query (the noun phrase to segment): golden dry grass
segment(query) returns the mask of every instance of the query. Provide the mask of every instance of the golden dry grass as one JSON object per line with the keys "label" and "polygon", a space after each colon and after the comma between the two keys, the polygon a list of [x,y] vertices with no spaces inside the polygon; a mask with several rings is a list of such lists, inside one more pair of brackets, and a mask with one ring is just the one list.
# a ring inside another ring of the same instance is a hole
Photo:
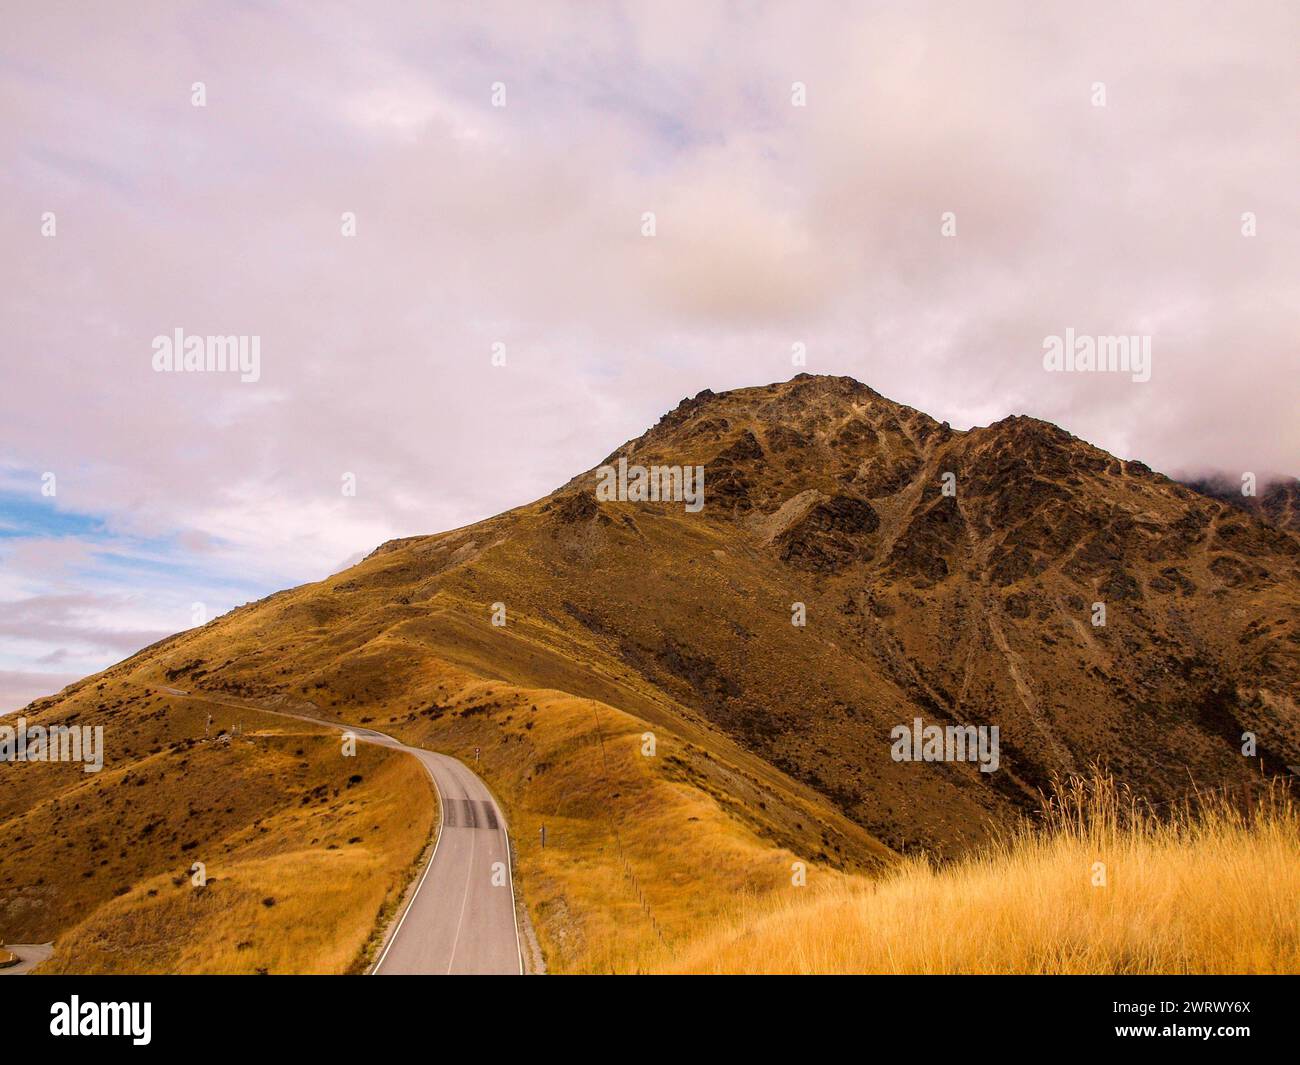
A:
{"label": "golden dry grass", "polygon": [[[409,877],[434,815],[429,783],[418,765],[408,757],[363,744],[341,778],[337,734],[322,725],[279,717],[247,693],[159,695],[172,678],[147,674],[85,691],[80,705],[131,710],[109,737],[131,727],[130,745],[95,778],[61,765],[1,783],[0,818],[13,845],[0,854],[0,931],[57,941],[48,972],[353,972]],[[306,700],[278,699],[275,708],[364,724],[460,758],[483,775],[506,808],[518,859],[516,875],[552,972],[637,972],[715,917],[741,892],[761,896],[789,881],[791,861],[805,861],[824,880],[844,860],[884,862],[890,854],[823,800],[742,750],[683,722],[677,729],[563,691],[513,686],[425,657],[415,693],[321,706]],[[352,662],[345,680],[377,692],[404,649],[397,645],[372,661]],[[242,722],[242,736],[228,744],[193,743],[180,737],[203,736],[208,712],[215,732]],[[196,892],[187,881],[189,862],[202,857],[214,882]],[[333,807],[349,799],[367,811],[355,826]],[[641,754],[647,729],[658,738],[654,757]],[[299,684],[318,698],[334,688]],[[355,770],[364,781],[349,789],[346,777]]]}
{"label": "golden dry grass", "polygon": [[[762,896],[789,881],[791,862],[803,861],[824,880],[837,875],[822,848],[870,852],[870,838],[814,799],[803,798],[777,774],[751,775],[722,750],[699,747],[674,732],[603,703],[552,690],[514,687],[444,666],[427,671],[437,699],[432,712],[377,714],[372,724],[403,739],[457,756],[483,776],[506,808],[517,857],[515,873],[551,972],[637,972],[683,943],[741,893]],[[799,833],[818,844],[807,853],[794,843]],[[654,755],[643,754],[647,730],[655,735]],[[539,845],[542,825],[548,830],[546,847]]]}
{"label": "golden dry grass", "polygon": [[432,787],[424,770],[415,759],[360,746],[356,768],[364,779],[356,787],[321,796],[321,801],[279,810],[205,855],[207,884],[196,888],[185,869],[140,881],[127,893],[104,904],[57,940],[55,955],[38,971],[76,973],[341,973],[359,970],[380,916],[401,894],[432,828],[432,807],[417,801]]}
{"label": "golden dry grass", "polygon": [[1103,775],[1086,782],[1075,780],[1060,788],[1042,825],[1020,829],[970,858],[941,868],[910,859],[876,882],[847,877],[820,890],[813,884],[782,899],[742,904],[676,958],[655,966],[662,971],[696,973],[1058,973],[1070,974],[1215,973],[1298,973],[1300,964],[1300,813],[1288,791],[1275,783],[1248,812],[1222,797],[1207,796],[1174,809],[1151,810]]}
{"label": "golden dry grass", "polygon": [[[6,942],[55,942],[54,956],[37,971],[78,973],[201,972],[346,972],[361,965],[380,919],[399,897],[435,824],[436,800],[425,770],[411,757],[363,743],[352,758],[341,758],[337,732],[328,728],[196,698],[166,697],[143,687],[100,685],[65,701],[62,710],[104,725],[108,758],[97,775],[59,763],[18,765],[0,775],[0,935]],[[198,890],[190,880],[193,862],[206,865],[208,885]]]}
{"label": "golden dry grass", "polygon": [[[659,749],[653,758],[641,755],[645,724],[606,705],[555,695],[538,703],[543,725],[531,731],[548,770],[511,789],[520,876],[553,972],[641,972],[668,945],[685,942],[701,921],[720,913],[737,892],[765,893],[780,886],[798,855],[758,836],[753,829],[728,813],[697,778],[691,785],[671,778],[700,756],[667,731],[656,732]],[[504,777],[511,767],[494,761],[493,776]],[[547,826],[548,846],[539,846],[539,828]]]}
{"label": "golden dry grass", "polygon": [[[1054,766],[1107,758],[1153,796],[1175,796],[1187,779],[1240,783],[1255,765],[1224,739],[1253,731],[1269,766],[1296,762],[1294,540],[1028,419],[960,434],[842,379],[801,377],[793,382],[688,401],[632,446],[640,461],[713,462],[748,434],[765,456],[737,459],[753,512],[711,507],[699,516],[649,503],[594,504],[589,473],[547,498],[462,529],[388,543],[345,573],[255,602],[169,638],[29,709],[27,716],[108,727],[108,763],[93,780],[74,766],[12,767],[0,776],[0,939],[32,943],[60,937],[100,909],[113,920],[81,939],[106,968],[127,955],[104,952],[133,911],[161,907],[148,884],[184,871],[196,851],[238,864],[212,897],[246,884],[256,894],[297,868],[316,878],[320,834],[308,815],[279,837],[282,865],[238,846],[268,818],[345,784],[327,731],[264,716],[259,707],[374,727],[474,764],[504,805],[518,853],[519,882],[552,971],[628,971],[699,963],[751,926],[820,908],[886,907],[925,930],[904,896],[936,897],[961,874],[974,920],[947,937],[953,965],[979,961],[955,952],[963,935],[982,946],[990,923],[1018,920],[1036,891],[1045,915],[1080,922],[1141,880],[1142,861],[1117,849],[1109,897],[1074,891],[1080,854],[1029,841],[941,875],[913,864],[878,889],[862,877],[906,850],[961,856],[1023,810]],[[926,774],[889,756],[888,730],[933,704],[995,710],[1007,759],[994,784],[970,764]],[[867,492],[880,528],[829,539],[804,504]],[[1119,574],[1139,599],[1100,629],[1085,624],[1092,589]],[[407,868],[421,833],[394,823],[379,878]],[[971,470],[955,512],[933,494],[939,469]],[[336,970],[342,955],[307,941],[292,966]],[[850,941],[829,946],[842,964],[882,964]],[[252,918],[233,897],[238,921],[197,925],[227,938]],[[247,729],[239,743],[206,743],[206,712],[217,730]],[[1017,876],[1026,881],[1021,902],[991,903]],[[424,784],[407,798],[421,819],[432,808]],[[790,887],[791,862],[808,863],[808,888]],[[157,952],[151,965],[209,964]],[[807,968],[807,958],[787,954],[761,963]],[[659,737],[655,758],[638,753],[644,731]],[[792,626],[790,604],[806,603],[808,626]],[[1152,682],[1149,661],[1182,663]],[[508,605],[508,625],[490,623],[496,601]],[[1171,861],[1184,847],[1143,844]],[[331,884],[322,884],[322,914],[332,914]],[[375,907],[374,896],[358,893],[358,913]]]}

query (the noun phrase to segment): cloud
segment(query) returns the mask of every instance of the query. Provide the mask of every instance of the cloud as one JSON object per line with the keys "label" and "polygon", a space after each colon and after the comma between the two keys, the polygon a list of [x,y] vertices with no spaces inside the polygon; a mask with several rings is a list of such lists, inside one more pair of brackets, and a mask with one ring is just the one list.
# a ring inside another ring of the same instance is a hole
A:
{"label": "cloud", "polygon": [[112,533],[104,520],[55,509],[49,503],[30,505],[19,495],[0,492],[0,514],[12,514],[16,520],[5,523],[19,530],[0,533],[0,668],[20,673],[55,666],[78,675],[94,672],[173,632],[201,622],[262,594],[262,582],[284,583],[285,577],[256,573],[259,566],[228,555],[229,545],[212,537],[179,534],[171,538],[149,540]]}
{"label": "cloud", "polygon": [[0,621],[0,635],[15,641],[58,642],[61,653],[43,656],[66,659],[68,646],[108,651],[122,657],[169,634],[171,630],[147,630],[99,624],[95,620],[111,613],[118,615],[130,604],[117,597],[82,595],[35,596],[33,598],[5,603],[5,615]]}
{"label": "cloud", "polygon": [[[1249,13],[1169,3],[1026,9],[1022,4],[749,5],[632,3],[598,8],[394,3],[366,12],[312,5],[151,8],[133,24],[114,11],[12,4],[0,53],[0,191],[5,199],[0,488],[41,505],[40,474],[58,474],[53,512],[99,525],[47,529],[28,507],[2,516],[34,542],[3,554],[0,598],[116,594],[141,616],[126,632],[185,626],[190,599],[215,602],[323,576],[388,538],[459,526],[544,494],[642,430],[687,394],[789,378],[791,344],[804,343],[812,372],[847,373],[961,428],[1019,411],[1051,419],[1097,444],[1162,469],[1300,470],[1295,310],[1300,306],[1293,47],[1300,21],[1293,4],[1259,3]],[[1152,334],[1153,379],[1043,373],[1042,340],[1063,331]],[[261,337],[262,378],[152,372],[150,340],[180,326],[188,333]],[[49,632],[23,654],[52,654],[59,639]],[[205,83],[207,107],[191,107],[190,86]],[[57,216],[57,237],[41,236],[42,212]],[[151,545],[134,572],[127,543]],[[640,235],[644,212],[656,213],[657,236]],[[792,107],[792,83],[806,85],[807,107]],[[1243,212],[1257,216],[1257,236],[1241,235]],[[956,236],[940,235],[943,212],[956,215]],[[356,237],[341,235],[343,213],[356,214]]]}
{"label": "cloud", "polygon": [[35,699],[53,694],[79,679],[84,674],[0,670],[0,715],[22,709]]}

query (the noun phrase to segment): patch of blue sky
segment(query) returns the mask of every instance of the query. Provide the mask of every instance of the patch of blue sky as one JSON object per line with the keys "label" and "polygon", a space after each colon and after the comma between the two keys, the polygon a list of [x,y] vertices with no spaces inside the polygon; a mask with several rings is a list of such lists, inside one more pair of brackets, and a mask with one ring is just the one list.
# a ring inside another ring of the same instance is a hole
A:
{"label": "patch of blue sky", "polygon": [[296,582],[271,572],[251,579],[246,566],[230,554],[220,540],[210,540],[202,551],[181,544],[179,533],[153,537],[136,537],[110,532],[106,516],[59,509],[54,500],[31,493],[0,489],[0,558],[25,541],[70,541],[86,547],[85,559],[68,561],[62,577],[82,584],[86,591],[158,592],[205,602],[211,616]]}
{"label": "patch of blue sky", "polygon": [[0,489],[0,538],[30,538],[93,537],[106,534],[106,523],[98,516],[59,509],[53,500],[33,492],[22,492]]}
{"label": "patch of blue sky", "polygon": [[224,570],[220,564],[187,554],[170,539],[123,541],[92,551],[89,563],[72,567],[72,573],[91,581],[137,586],[146,585],[202,589],[221,592],[221,598],[235,603],[258,598],[291,582],[286,581],[269,587],[249,580],[239,572]]}

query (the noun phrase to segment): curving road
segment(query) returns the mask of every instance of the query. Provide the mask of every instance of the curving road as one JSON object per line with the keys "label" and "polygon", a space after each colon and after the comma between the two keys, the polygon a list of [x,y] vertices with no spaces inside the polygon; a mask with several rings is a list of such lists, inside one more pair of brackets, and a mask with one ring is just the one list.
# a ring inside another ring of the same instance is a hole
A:
{"label": "curving road", "polygon": [[[387,734],[313,717],[259,707],[264,712],[329,726],[354,733],[358,740],[412,754],[426,767],[437,789],[442,818],[434,852],[371,973],[382,975],[421,974],[478,974],[521,975],[524,970],[516,912],[508,835],[504,816],[484,782],[456,758],[405,745]],[[159,689],[171,695],[192,696],[190,692],[166,687]],[[219,703],[226,700],[199,695]]]}
{"label": "curving road", "polygon": [[522,974],[523,968],[515,906],[508,839],[504,817],[484,782],[457,759],[422,749],[407,747],[381,734],[354,730],[359,737],[410,753],[423,762],[438,790],[443,818],[434,852],[401,919],[371,973],[378,975],[419,974]]}
{"label": "curving road", "polygon": [[0,976],[9,975],[21,975],[29,972],[42,962],[48,959],[53,954],[53,942],[44,944],[6,944],[5,949],[13,954],[19,959],[17,963],[0,969]]}

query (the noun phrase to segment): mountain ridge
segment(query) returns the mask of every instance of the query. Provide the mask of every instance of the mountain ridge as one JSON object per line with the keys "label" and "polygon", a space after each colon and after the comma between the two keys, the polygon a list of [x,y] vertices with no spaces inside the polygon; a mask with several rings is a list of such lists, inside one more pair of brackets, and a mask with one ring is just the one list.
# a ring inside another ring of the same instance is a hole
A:
{"label": "mountain ridge", "polygon": [[[270,596],[161,643],[35,707],[46,715],[78,694],[91,712],[90,681],[111,686],[149,681],[369,723],[410,742],[476,759],[517,827],[524,892],[550,959],[584,968],[617,895],[577,881],[559,862],[629,863],[657,935],[673,925],[673,884],[691,875],[714,906],[731,890],[769,890],[782,862],[801,857],[825,872],[873,868],[911,850],[957,855],[1034,810],[1053,778],[1104,763],[1124,785],[1160,804],[1196,788],[1232,787],[1300,762],[1300,538],[1037,419],[1016,415],[963,432],[847,378],[800,375],[790,381],[686,398],[651,427],[545,497],[457,530],[391,540],[339,575]],[[696,514],[673,502],[597,500],[595,470],[622,457],[641,465],[704,465],[706,505]],[[894,761],[890,730],[918,719],[943,726],[999,727],[1000,769],[984,774],[972,763]],[[640,956],[652,933],[630,926],[608,947]],[[694,868],[709,852],[726,853],[715,874]],[[535,832],[546,823],[559,841],[536,850]],[[641,735],[654,737],[659,754],[637,754]],[[612,754],[602,721],[619,722]]]}

